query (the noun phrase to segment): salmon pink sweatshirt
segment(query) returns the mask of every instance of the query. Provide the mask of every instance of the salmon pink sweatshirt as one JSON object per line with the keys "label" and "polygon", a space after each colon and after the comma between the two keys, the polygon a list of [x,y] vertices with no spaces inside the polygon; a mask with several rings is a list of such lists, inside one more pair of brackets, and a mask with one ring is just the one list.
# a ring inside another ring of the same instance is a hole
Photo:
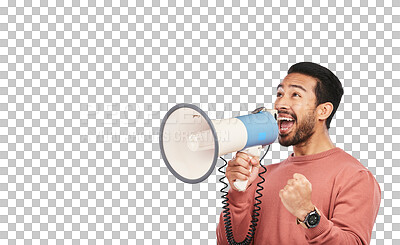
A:
{"label": "salmon pink sweatshirt", "polygon": [[[334,148],[327,151],[313,155],[299,156],[291,156],[283,162],[267,166],[267,172],[263,175],[266,180],[263,185],[261,209],[258,223],[252,244],[292,245],[297,244],[330,244],[334,245],[369,244],[373,227],[380,205],[381,193],[379,185],[373,175],[357,160],[339,148]],[[321,218],[319,223],[316,227],[308,229],[296,224],[296,218],[283,205],[279,196],[279,191],[287,184],[287,180],[292,178],[294,173],[301,173],[312,183],[312,202],[321,213]],[[254,206],[257,184],[262,179],[258,177],[246,191],[240,192],[230,189],[228,195],[234,237],[237,243],[243,241],[248,231]],[[226,236],[223,218],[222,212],[217,229],[217,238],[218,244],[227,244]]]}

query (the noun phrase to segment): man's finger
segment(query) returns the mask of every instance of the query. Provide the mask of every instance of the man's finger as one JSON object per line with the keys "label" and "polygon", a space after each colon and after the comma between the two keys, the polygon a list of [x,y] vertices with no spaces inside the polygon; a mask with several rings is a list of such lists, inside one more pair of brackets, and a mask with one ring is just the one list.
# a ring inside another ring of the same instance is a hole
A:
{"label": "man's finger", "polygon": [[282,200],[282,196],[284,191],[282,188],[279,192],[279,196]]}
{"label": "man's finger", "polygon": [[251,160],[251,164],[253,165],[257,165],[259,162],[259,158],[257,157],[253,157]]}
{"label": "man's finger", "polygon": [[244,160],[241,158],[234,158],[228,161],[228,166],[234,167],[235,166],[239,166],[243,165],[243,162],[247,163],[248,166],[248,163]]}
{"label": "man's finger", "polygon": [[287,182],[287,185],[291,185],[295,183],[294,182],[297,180],[293,179],[289,179]]}
{"label": "man's finger", "polygon": [[293,173],[293,178],[297,180],[300,180],[305,179],[307,178],[303,175],[299,173],[295,173],[294,175]]}
{"label": "man's finger", "polygon": [[237,158],[241,158],[245,160],[246,161],[250,161],[252,157],[248,154],[243,152],[237,152],[236,157]]}
{"label": "man's finger", "polygon": [[238,158],[234,161],[236,162],[232,165],[235,166],[241,166],[247,169],[251,168],[250,167],[249,161],[248,163],[246,160],[245,160],[241,158]]}
{"label": "man's finger", "polygon": [[232,167],[228,170],[233,173],[234,173],[238,172],[244,175],[249,176],[250,176],[251,172],[249,171],[250,170],[242,166],[234,166],[236,167]]}
{"label": "man's finger", "polygon": [[231,175],[229,176],[232,181],[234,181],[238,179],[241,180],[248,180],[249,178],[249,176],[238,171],[233,171],[229,174]]}

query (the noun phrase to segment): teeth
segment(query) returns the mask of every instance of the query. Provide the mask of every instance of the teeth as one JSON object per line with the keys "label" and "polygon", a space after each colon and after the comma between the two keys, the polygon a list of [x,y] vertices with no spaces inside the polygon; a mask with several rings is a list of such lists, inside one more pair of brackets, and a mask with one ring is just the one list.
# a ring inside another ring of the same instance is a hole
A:
{"label": "teeth", "polygon": [[294,119],[282,117],[278,117],[278,121],[282,120],[289,121],[294,121]]}

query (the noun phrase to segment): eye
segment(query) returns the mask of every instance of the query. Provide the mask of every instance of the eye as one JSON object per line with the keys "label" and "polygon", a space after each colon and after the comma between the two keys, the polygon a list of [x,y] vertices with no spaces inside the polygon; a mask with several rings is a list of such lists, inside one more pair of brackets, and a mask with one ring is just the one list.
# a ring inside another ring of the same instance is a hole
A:
{"label": "eye", "polygon": [[277,97],[282,97],[282,93],[281,92],[277,92],[277,96],[276,94]]}
{"label": "eye", "polygon": [[299,94],[295,92],[295,94],[294,92],[292,96],[295,97],[301,97],[300,94]]}

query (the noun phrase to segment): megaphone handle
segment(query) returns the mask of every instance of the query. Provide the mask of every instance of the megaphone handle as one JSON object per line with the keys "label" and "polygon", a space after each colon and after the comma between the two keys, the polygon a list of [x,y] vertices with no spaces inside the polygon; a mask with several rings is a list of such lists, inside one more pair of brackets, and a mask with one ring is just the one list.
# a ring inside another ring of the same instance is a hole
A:
{"label": "megaphone handle", "polygon": [[[246,153],[252,157],[257,156],[259,157],[261,153],[261,151],[263,147],[260,144],[259,146],[255,146],[247,148],[241,151],[242,152]],[[239,191],[245,191],[247,186],[248,180],[235,180],[234,185]],[[250,171],[252,170],[252,166],[250,164]]]}

